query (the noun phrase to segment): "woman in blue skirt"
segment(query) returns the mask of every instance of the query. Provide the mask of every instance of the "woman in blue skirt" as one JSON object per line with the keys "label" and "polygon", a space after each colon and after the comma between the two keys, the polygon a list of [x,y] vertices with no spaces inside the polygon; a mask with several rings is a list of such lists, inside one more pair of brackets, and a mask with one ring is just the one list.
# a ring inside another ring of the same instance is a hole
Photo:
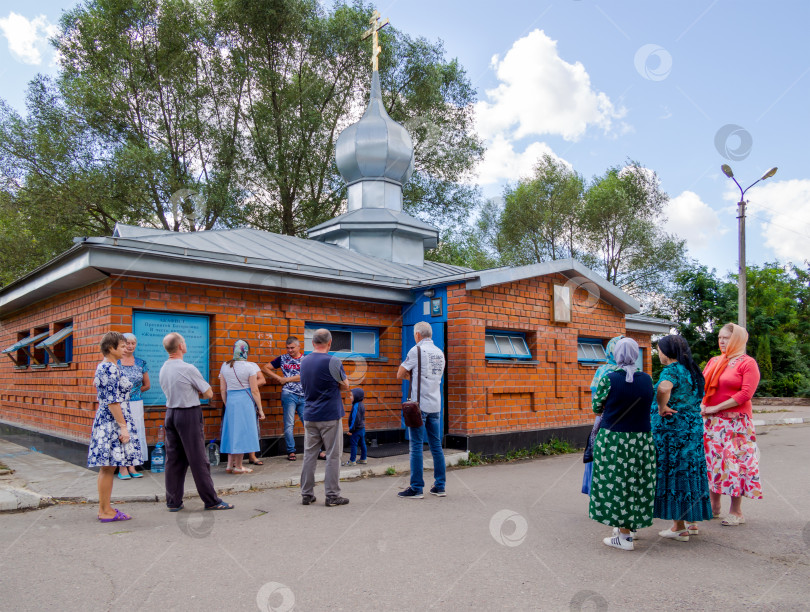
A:
{"label": "woman in blue skirt", "polygon": [[254,470],[242,466],[244,453],[254,453],[260,450],[257,419],[264,420],[265,416],[262,409],[258,377],[260,370],[259,365],[248,361],[249,345],[243,339],[235,342],[233,358],[222,365],[219,378],[221,395],[225,408],[221,438],[221,452],[228,454],[227,472],[237,474],[249,473]]}
{"label": "woman in blue skirt", "polygon": [[703,419],[701,415],[701,401],[704,394],[704,379],[701,371],[694,362],[687,341],[680,335],[667,335],[658,341],[658,352],[663,368],[656,386],[656,400],[652,403],[651,416],[652,431],[657,453],[657,469],[654,517],[674,521],[669,528],[659,533],[662,537],[679,541],[688,541],[690,536],[700,533],[694,522],[712,519],[706,461],[703,446]]}

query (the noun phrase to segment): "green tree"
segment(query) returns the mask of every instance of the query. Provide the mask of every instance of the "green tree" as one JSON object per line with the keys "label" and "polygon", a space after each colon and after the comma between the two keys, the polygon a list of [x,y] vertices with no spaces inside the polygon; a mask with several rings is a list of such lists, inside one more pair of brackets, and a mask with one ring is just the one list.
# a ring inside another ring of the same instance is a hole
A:
{"label": "green tree", "polygon": [[[251,219],[258,227],[287,234],[300,234],[307,228],[339,214],[347,193],[334,163],[334,145],[342,127],[355,120],[366,103],[370,87],[370,45],[360,39],[373,8],[360,2],[336,5],[332,12],[326,12],[316,0],[260,3],[249,0],[223,0],[216,3],[225,38],[234,56],[234,68],[244,76],[247,94],[242,114],[250,139],[245,175],[256,204]],[[380,65],[384,101],[392,118],[410,127],[415,135],[415,173],[404,192],[405,209],[435,222],[448,224],[468,211],[475,199],[476,191],[457,183],[468,174],[481,154],[481,145],[472,131],[471,107],[476,95],[458,61],[446,61],[442,46],[422,39],[415,40],[391,27],[380,34],[383,48]]]}
{"label": "green tree", "polygon": [[666,220],[664,209],[669,197],[662,191],[656,174],[633,161],[622,167],[609,168],[604,175],[595,179],[587,189],[580,222],[587,254],[582,260],[594,267],[610,282],[637,296],[665,291],[670,281],[678,271],[685,256],[685,242],[661,229]]}
{"label": "green tree", "polygon": [[[239,113],[244,93],[244,83],[227,72],[229,56],[211,26],[211,0],[144,0],[134,3],[129,0],[92,0],[67,12],[61,20],[61,31],[54,41],[61,57],[60,91],[69,110],[77,115],[104,140],[114,144],[113,162],[129,169],[138,179],[127,195],[136,208],[150,211],[139,220],[168,230],[212,229],[220,220],[237,216],[236,204],[241,189],[236,185],[239,138]],[[195,199],[181,196],[191,193],[200,194],[205,206],[195,206]]]}
{"label": "green tree", "polygon": [[531,178],[520,181],[516,187],[506,189],[504,209],[500,219],[500,238],[504,245],[504,259],[510,263],[521,265],[576,256],[580,250],[577,235],[581,219],[584,182],[580,176],[564,163],[546,154],[537,163]]}

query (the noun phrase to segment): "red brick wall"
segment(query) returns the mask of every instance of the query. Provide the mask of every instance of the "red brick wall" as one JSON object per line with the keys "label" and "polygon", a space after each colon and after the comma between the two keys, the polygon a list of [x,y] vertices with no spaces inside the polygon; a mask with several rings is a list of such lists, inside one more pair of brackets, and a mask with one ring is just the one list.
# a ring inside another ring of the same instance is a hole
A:
{"label": "red brick wall", "polygon": [[[242,337],[252,343],[252,360],[265,363],[283,352],[287,335],[303,338],[305,321],[378,327],[380,331],[380,355],[388,361],[369,362],[358,368],[346,362],[347,373],[366,389],[367,430],[400,428],[400,385],[394,376],[401,359],[401,306],[331,298],[307,297],[237,289],[215,288],[189,283],[129,279],[103,281],[35,304],[0,321],[0,346],[6,347],[17,341],[17,333],[70,318],[74,321],[74,361],[67,369],[15,370],[9,358],[0,359],[0,419],[86,441],[96,411],[96,396],[91,377],[101,358],[97,343],[107,330],[130,331],[133,309],[208,314],[211,322],[211,382],[216,393],[211,409],[206,411],[206,437],[219,437],[221,406],[217,377],[222,363],[231,357],[234,340]],[[589,307],[585,290],[575,292],[572,324],[551,324],[551,286],[567,282],[564,277],[548,276],[468,292],[462,284],[448,287],[448,432],[457,435],[474,435],[588,424],[591,420],[589,384],[595,368],[577,364],[576,341],[579,336],[607,339],[625,331],[623,314],[601,301]],[[484,357],[484,337],[487,327],[525,332],[535,364],[489,364]],[[280,386],[268,385],[261,391],[267,419],[262,423],[262,437],[280,437],[283,432]],[[147,409],[147,435],[150,445],[163,418],[163,409]],[[645,370],[650,372],[650,335],[630,333],[646,350]],[[149,364],[155,386],[160,364]],[[304,433],[296,420],[296,435]]]}
{"label": "red brick wall", "polygon": [[648,333],[629,331],[625,334],[636,341],[643,350],[644,354],[643,361],[643,370],[648,374],[652,375],[651,335]]}
{"label": "red brick wall", "polygon": [[[188,283],[128,279],[115,281],[109,280],[41,302],[7,318],[0,325],[0,346],[9,346],[17,341],[17,332],[71,317],[74,321],[74,361],[68,369],[16,370],[7,356],[0,364],[0,419],[49,431],[64,436],[87,441],[97,405],[92,376],[101,357],[98,347],[99,338],[107,331],[131,331],[132,309],[205,314],[210,316],[211,359],[209,367],[215,394],[211,409],[205,411],[207,437],[219,438],[221,403],[218,386],[218,373],[223,362],[231,358],[233,343],[240,338],[248,340],[252,349],[251,360],[265,363],[285,351],[285,341],[289,334],[303,339],[305,321],[378,327],[380,331],[380,355],[388,361],[370,361],[361,367],[346,361],[346,371],[353,383],[362,385],[366,393],[367,429],[399,428],[400,383],[394,377],[401,358],[401,306],[339,299],[284,295],[250,290],[214,288]],[[284,433],[279,385],[262,387],[263,404],[267,418],[261,425],[262,437],[280,436]],[[147,441],[153,443],[164,414],[164,409],[146,408]],[[150,364],[153,385],[157,385],[160,364]],[[300,422],[296,420],[296,434],[303,434]]]}
{"label": "red brick wall", "polygon": [[[592,422],[589,385],[595,368],[577,363],[577,337],[608,339],[625,331],[624,314],[602,301],[593,304],[584,289],[576,289],[573,298],[574,305],[571,324],[551,323],[552,284],[565,284],[566,278],[554,275],[469,291],[461,284],[448,287],[449,430],[451,434],[468,435],[499,433],[588,424]],[[484,358],[484,335],[487,328],[525,332],[535,364],[491,363]]]}

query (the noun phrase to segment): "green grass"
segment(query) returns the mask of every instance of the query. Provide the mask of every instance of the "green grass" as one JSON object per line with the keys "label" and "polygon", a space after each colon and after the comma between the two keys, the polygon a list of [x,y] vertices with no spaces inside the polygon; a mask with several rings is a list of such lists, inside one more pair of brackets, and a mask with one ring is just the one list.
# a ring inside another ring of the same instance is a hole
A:
{"label": "green grass", "polygon": [[393,466],[386,468],[385,474],[390,476],[392,475],[396,475],[396,470]]}
{"label": "green grass", "polygon": [[505,454],[498,454],[490,456],[485,456],[479,453],[470,452],[468,459],[459,461],[458,466],[473,466],[497,463],[511,462],[543,456],[548,456],[579,452],[581,449],[575,447],[566,441],[553,438],[547,443],[539,444],[527,449],[514,449],[509,451]]}

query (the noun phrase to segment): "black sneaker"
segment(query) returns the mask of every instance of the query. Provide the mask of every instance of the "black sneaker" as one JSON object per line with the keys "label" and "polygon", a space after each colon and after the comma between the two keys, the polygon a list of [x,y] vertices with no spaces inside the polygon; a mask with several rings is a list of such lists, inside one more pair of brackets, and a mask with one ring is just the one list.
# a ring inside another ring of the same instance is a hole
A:
{"label": "black sneaker", "polygon": [[349,504],[349,499],[343,497],[337,496],[332,497],[327,497],[325,501],[325,506],[329,507],[332,506],[336,506]]}
{"label": "black sneaker", "polygon": [[402,498],[421,499],[424,497],[422,492],[418,492],[410,487],[398,493],[397,495]]}
{"label": "black sneaker", "polygon": [[440,497],[442,497],[446,496],[446,492],[444,488],[440,488],[436,486],[433,486],[430,490],[430,494]]}
{"label": "black sneaker", "polygon": [[316,502],[316,497],[313,495],[303,495],[302,498],[302,505],[309,505],[315,502]]}

